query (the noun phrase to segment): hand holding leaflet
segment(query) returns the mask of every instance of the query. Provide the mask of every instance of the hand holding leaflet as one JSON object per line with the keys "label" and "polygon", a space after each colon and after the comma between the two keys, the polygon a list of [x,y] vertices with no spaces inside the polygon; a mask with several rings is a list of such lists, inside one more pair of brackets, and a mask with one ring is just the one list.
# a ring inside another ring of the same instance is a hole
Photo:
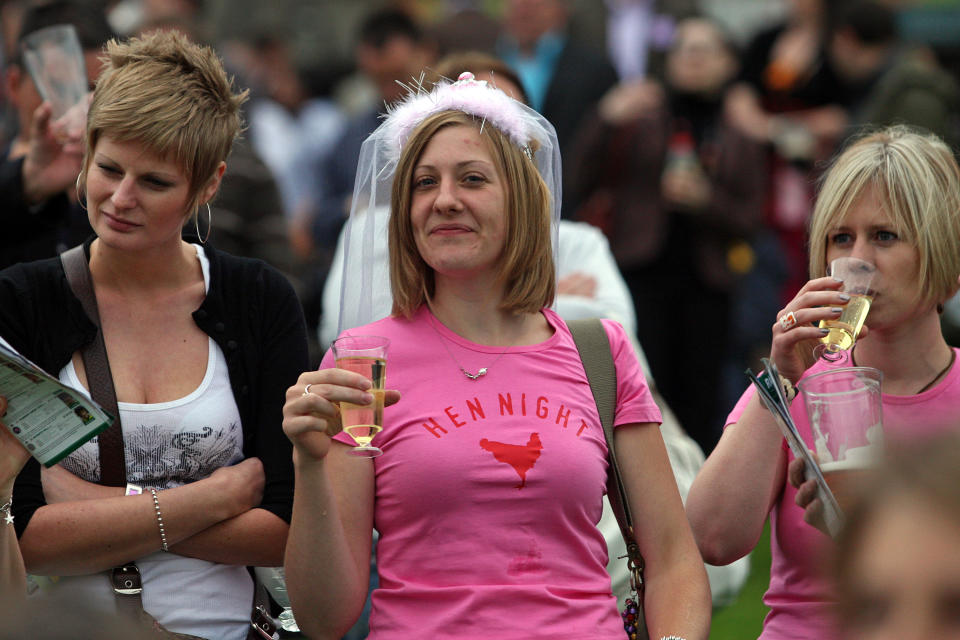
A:
{"label": "hand holding leaflet", "polygon": [[110,426],[115,419],[82,392],[65,385],[22,356],[0,337],[0,393],[8,399],[8,406],[4,421],[10,431],[38,461],[50,468],[84,443]]}
{"label": "hand holding leaflet", "polygon": [[762,361],[765,370],[758,377],[749,368],[744,373],[754,385],[761,400],[774,417],[794,456],[804,460],[807,477],[815,479],[818,488],[817,495],[823,506],[823,516],[827,530],[832,537],[836,537],[844,523],[844,515],[834,495],[827,484],[819,466],[800,435],[792,418],[784,390],[779,381],[780,376],[774,363],[765,357]]}

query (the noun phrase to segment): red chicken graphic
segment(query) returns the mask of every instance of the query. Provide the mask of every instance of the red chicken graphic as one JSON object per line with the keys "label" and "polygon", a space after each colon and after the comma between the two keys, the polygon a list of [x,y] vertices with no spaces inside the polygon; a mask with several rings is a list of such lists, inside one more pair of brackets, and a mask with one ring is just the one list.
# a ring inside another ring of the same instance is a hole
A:
{"label": "red chicken graphic", "polygon": [[525,485],[527,472],[534,467],[543,447],[538,433],[533,432],[526,445],[520,445],[504,443],[489,440],[485,438],[480,440],[480,447],[493,454],[497,461],[510,465],[521,478],[521,483],[515,488],[522,489]]}

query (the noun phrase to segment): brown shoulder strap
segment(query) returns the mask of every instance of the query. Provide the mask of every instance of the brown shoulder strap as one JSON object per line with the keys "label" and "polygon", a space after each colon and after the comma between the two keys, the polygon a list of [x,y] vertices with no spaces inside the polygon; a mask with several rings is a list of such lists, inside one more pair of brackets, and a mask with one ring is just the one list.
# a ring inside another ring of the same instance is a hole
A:
{"label": "brown shoulder strap", "polygon": [[114,423],[98,436],[100,460],[100,483],[107,486],[126,486],[126,472],[122,431],[116,395],[108,360],[89,267],[83,246],[78,245],[62,253],[60,257],[71,289],[82,305],[87,316],[97,328],[96,338],[81,350],[81,354],[91,396],[99,405],[114,416]]}
{"label": "brown shoulder strap", "polygon": [[567,324],[576,345],[598,409],[608,449],[609,472],[607,485],[610,504],[619,524],[628,552],[635,589],[640,590],[640,572],[643,566],[643,559],[634,537],[633,521],[614,446],[614,423],[617,387],[616,370],[607,333],[599,319],[584,319],[567,322]]}

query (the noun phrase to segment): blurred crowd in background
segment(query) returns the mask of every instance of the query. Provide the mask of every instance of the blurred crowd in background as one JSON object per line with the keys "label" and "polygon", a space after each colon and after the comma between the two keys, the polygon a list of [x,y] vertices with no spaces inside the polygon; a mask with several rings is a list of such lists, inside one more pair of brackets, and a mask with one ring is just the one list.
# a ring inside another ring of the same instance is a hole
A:
{"label": "blurred crowd in background", "polygon": [[[156,29],[178,29],[216,49],[240,86],[250,88],[244,139],[234,149],[221,191],[213,206],[211,243],[231,253],[262,258],[285,272],[298,290],[313,336],[322,316],[321,290],[350,204],[359,149],[386,107],[430,75],[436,62],[457,51],[482,51],[497,56],[516,72],[532,105],[556,127],[564,163],[563,218],[589,222],[604,231],[637,308],[637,333],[658,386],[682,424],[708,455],[719,436],[724,417],[744,387],[742,371],[768,350],[771,319],[807,278],[805,232],[820,171],[849,137],[866,126],[905,122],[934,131],[956,149],[960,111],[960,1],[772,0],[318,0],[143,0],[52,2],[6,0],[0,7],[4,75],[0,143],[6,161],[22,156],[30,142],[30,119],[40,99],[19,62],[18,43],[39,5],[47,5],[46,17],[77,26],[92,82],[98,68],[95,53],[106,39]],[[33,247],[11,235],[0,239],[0,266],[48,255],[79,242],[90,231],[69,187],[55,210],[30,212],[50,216],[50,237]],[[567,284],[580,295],[591,296],[596,284],[584,279]],[[954,345],[960,330],[949,308],[943,318]],[[326,347],[316,336],[312,355],[315,364]]]}

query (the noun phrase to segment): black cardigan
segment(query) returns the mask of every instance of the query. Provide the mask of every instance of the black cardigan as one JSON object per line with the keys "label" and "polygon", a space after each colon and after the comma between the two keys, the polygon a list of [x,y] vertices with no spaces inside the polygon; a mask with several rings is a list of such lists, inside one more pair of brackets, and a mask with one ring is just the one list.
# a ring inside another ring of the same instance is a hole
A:
{"label": "black cardigan", "polygon": [[[210,287],[204,302],[192,315],[198,327],[215,340],[225,355],[233,394],[239,410],[244,436],[244,456],[261,458],[266,480],[261,507],[290,522],[293,494],[292,446],[281,430],[285,392],[308,367],[306,331],[301,306],[290,284],[279,272],[259,260],[236,257],[216,251],[209,244],[204,248],[210,263]],[[68,285],[59,257],[16,265],[0,272],[0,335],[25,356],[55,377],[76,351],[95,338],[95,329]],[[13,491],[16,534],[21,536],[35,510],[45,505],[38,462],[32,458],[18,477]],[[88,256],[92,238],[84,244]]]}

